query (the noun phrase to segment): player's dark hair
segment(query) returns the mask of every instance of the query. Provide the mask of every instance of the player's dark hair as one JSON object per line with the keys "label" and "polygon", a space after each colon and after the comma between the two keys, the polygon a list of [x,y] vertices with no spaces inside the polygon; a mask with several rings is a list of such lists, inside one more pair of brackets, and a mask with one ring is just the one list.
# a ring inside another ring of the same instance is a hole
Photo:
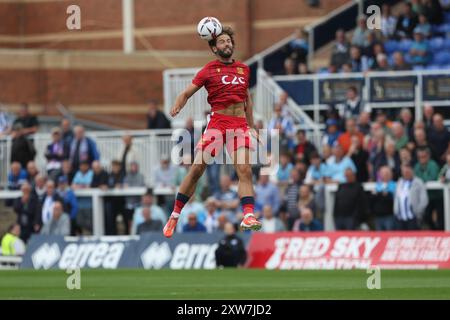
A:
{"label": "player's dark hair", "polygon": [[219,36],[224,34],[228,35],[231,39],[233,46],[235,45],[234,36],[234,32],[231,27],[227,26],[224,26],[221,33],[218,35],[213,39],[209,41],[208,42],[208,43],[210,47],[211,48],[215,46],[216,46],[216,41]]}

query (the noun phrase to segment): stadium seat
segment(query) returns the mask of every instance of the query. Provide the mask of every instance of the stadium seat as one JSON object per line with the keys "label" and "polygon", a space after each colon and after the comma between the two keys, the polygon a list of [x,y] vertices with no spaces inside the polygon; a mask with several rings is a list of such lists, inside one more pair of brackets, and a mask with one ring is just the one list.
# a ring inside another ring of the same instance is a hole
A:
{"label": "stadium seat", "polygon": [[446,23],[450,23],[450,12],[446,12],[448,13],[444,13],[444,22]]}
{"label": "stadium seat", "polygon": [[391,40],[384,42],[385,52],[389,55],[393,53],[398,50],[398,45],[397,41]]}
{"label": "stadium seat", "polygon": [[446,51],[441,51],[435,53],[432,60],[432,64],[441,65],[446,65],[450,63],[450,52]]}
{"label": "stadium seat", "polygon": [[413,70],[416,71],[420,71],[425,70],[424,66],[418,65],[414,66],[413,65]]}
{"label": "stadium seat", "polygon": [[401,41],[400,40],[398,47],[398,49],[405,53],[409,52],[410,49],[412,45],[413,41],[409,39],[405,39]]}
{"label": "stadium seat", "polygon": [[434,52],[436,52],[443,49],[445,44],[444,38],[438,37],[437,37],[430,39],[430,41],[429,42],[431,50]]}
{"label": "stadium seat", "polygon": [[450,50],[450,38],[446,38],[445,40],[444,38],[444,48],[448,50]]}
{"label": "stadium seat", "polygon": [[[418,67],[423,68],[420,70],[425,70],[423,69],[430,70],[440,70],[442,67],[438,65],[432,64],[427,66],[425,67],[427,68],[421,67],[423,66],[415,66],[414,69],[415,71],[416,69],[416,67]],[[419,70],[418,68],[417,70]]]}

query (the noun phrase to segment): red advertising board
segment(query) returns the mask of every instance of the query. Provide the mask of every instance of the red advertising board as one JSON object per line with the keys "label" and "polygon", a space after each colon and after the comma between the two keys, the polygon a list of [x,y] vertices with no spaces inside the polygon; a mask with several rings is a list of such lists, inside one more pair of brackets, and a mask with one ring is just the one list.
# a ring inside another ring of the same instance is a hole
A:
{"label": "red advertising board", "polygon": [[366,269],[373,266],[377,266],[383,269],[427,269],[450,268],[450,232],[418,232],[317,232],[311,233],[285,232],[269,234],[265,233],[254,233],[251,238],[248,249],[247,267],[252,268],[279,269]]}

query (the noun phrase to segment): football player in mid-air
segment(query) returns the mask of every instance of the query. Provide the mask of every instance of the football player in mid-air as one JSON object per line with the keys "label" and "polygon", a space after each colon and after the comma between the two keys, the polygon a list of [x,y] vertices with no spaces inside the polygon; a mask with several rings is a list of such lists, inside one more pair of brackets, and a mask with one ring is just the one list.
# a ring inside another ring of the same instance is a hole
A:
{"label": "football player in mid-air", "polygon": [[251,135],[259,140],[258,134],[254,127],[251,96],[249,90],[249,84],[250,70],[248,66],[232,58],[235,43],[232,28],[224,27],[221,33],[216,37],[208,42],[210,47],[217,59],[206,64],[196,75],[192,82],[177,98],[170,112],[171,117],[175,117],[183,108],[189,98],[204,85],[208,93],[208,102],[211,106],[211,115],[206,129],[196,147],[197,152],[193,163],[181,184],[177,193],[173,211],[163,230],[164,235],[169,238],[173,235],[181,210],[193,194],[199,179],[203,174],[209,161],[220,151],[224,144],[232,160],[239,179],[238,192],[243,210],[243,219],[239,227],[244,230],[257,230],[261,229],[261,223],[254,217],[254,193],[252,179],[252,172],[250,163]]}

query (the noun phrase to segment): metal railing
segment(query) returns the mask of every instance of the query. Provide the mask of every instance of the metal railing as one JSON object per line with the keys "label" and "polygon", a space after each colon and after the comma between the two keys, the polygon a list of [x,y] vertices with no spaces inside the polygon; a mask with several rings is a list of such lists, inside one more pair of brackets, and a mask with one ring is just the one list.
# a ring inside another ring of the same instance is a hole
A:
{"label": "metal railing", "polygon": [[[159,164],[163,156],[170,156],[172,148],[176,142],[171,141],[172,129],[159,129],[157,130],[143,130],[135,131],[131,130],[123,131],[91,131],[87,132],[87,136],[91,138],[96,142],[98,150],[100,154],[100,161],[106,169],[110,169],[111,161],[116,159],[120,160],[120,152],[122,145],[121,137],[126,134],[133,135],[133,144],[137,152],[138,161],[140,168],[140,172],[144,175],[147,185],[153,185],[153,174],[154,170]],[[0,185],[6,186],[7,182],[7,176],[10,169],[11,146],[12,142],[12,137],[0,138]],[[47,161],[45,157],[46,146],[51,142],[51,136],[47,133],[38,133],[33,136],[34,143],[37,153],[35,159],[36,164],[40,172],[46,172],[46,167]]]}

